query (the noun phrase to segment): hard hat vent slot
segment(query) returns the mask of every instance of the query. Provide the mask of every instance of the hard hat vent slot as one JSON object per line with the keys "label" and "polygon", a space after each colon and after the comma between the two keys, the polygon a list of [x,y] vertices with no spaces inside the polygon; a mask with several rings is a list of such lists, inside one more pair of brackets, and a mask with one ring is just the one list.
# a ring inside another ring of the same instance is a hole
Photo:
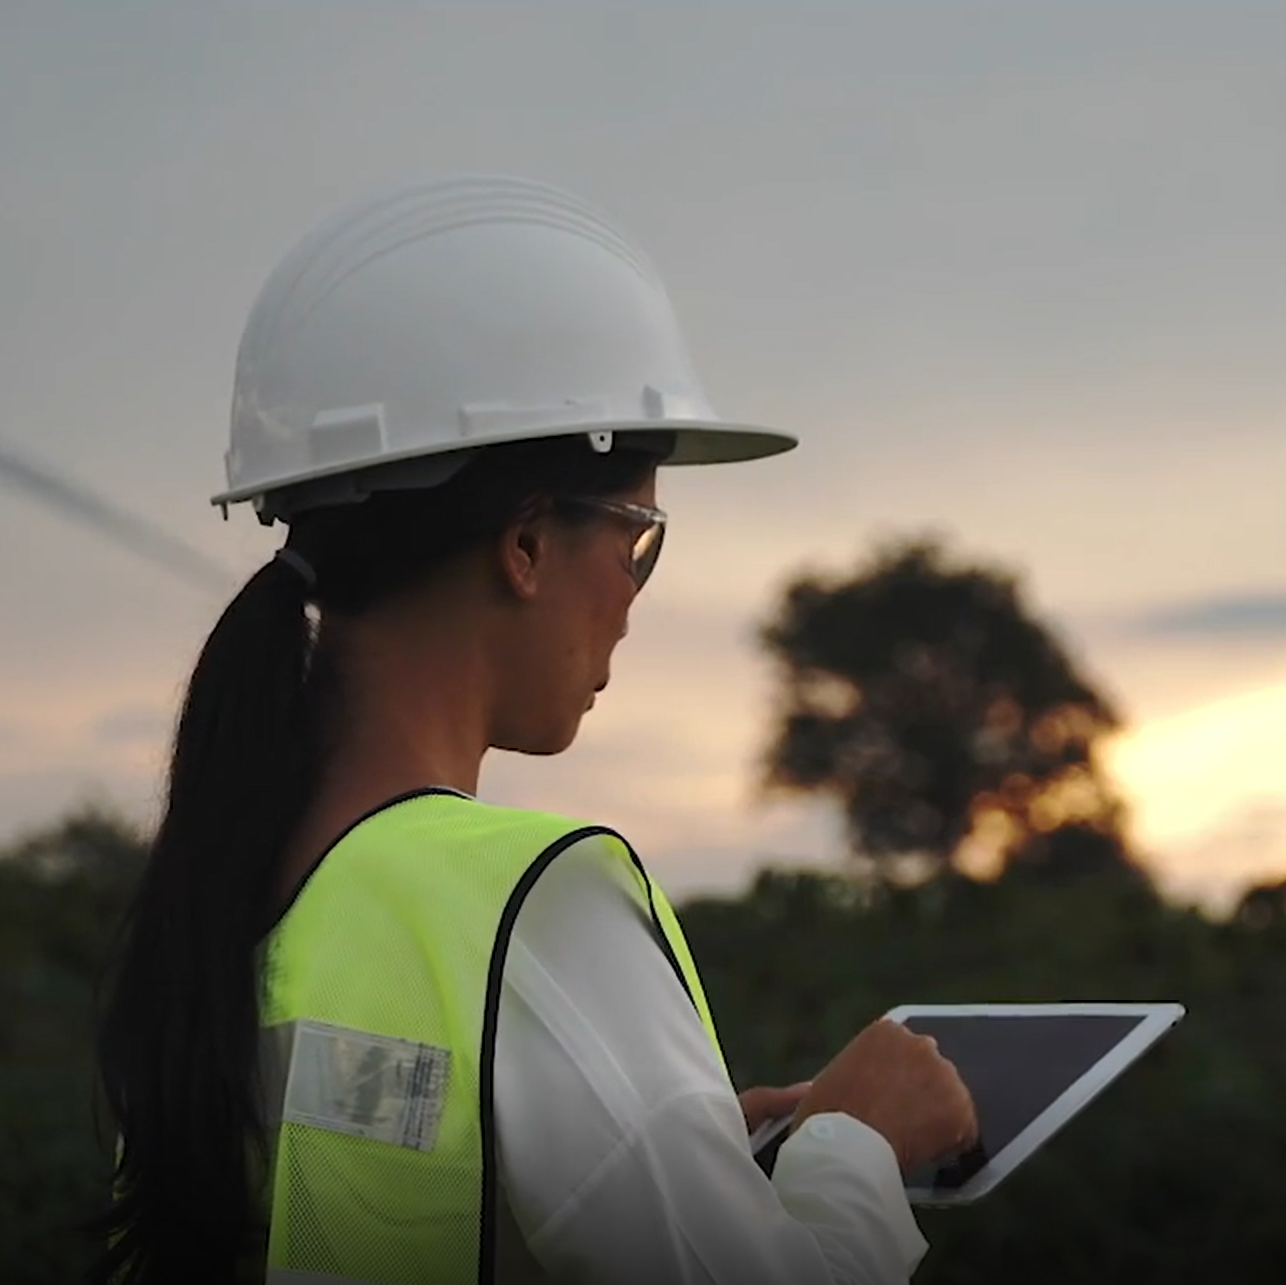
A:
{"label": "hard hat vent slot", "polygon": [[319,466],[376,458],[387,450],[387,445],[382,404],[340,409],[318,413],[313,422],[313,431],[308,438],[312,463]]}
{"label": "hard hat vent slot", "polygon": [[544,427],[557,428],[601,422],[611,417],[611,408],[601,399],[569,398],[560,403],[522,406],[509,404],[469,404],[460,408],[459,419],[462,434],[467,437],[478,437]]}

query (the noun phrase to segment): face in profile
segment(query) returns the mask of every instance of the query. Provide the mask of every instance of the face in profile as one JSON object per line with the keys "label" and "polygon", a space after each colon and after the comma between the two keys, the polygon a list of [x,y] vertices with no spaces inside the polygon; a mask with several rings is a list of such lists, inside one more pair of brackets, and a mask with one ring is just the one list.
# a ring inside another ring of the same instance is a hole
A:
{"label": "face in profile", "polygon": [[627,632],[630,609],[638,592],[636,551],[646,551],[649,538],[658,538],[644,517],[628,511],[630,506],[655,509],[656,489],[654,475],[637,487],[605,498],[612,508],[597,508],[592,501],[573,504],[565,516],[553,515],[546,526],[532,591],[510,654],[504,705],[508,714],[497,747],[540,756],[562,752],[573,743],[583,718],[610,681],[613,652]]}

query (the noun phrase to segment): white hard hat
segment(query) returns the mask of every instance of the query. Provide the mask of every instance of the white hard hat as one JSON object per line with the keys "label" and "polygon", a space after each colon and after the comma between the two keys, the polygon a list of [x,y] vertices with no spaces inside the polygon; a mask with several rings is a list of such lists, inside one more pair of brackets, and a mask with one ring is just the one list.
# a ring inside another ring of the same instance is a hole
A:
{"label": "white hard hat", "polygon": [[314,230],[272,271],[251,311],[237,356],[227,490],[213,498],[216,505],[251,499],[266,523],[309,506],[360,497],[381,486],[433,485],[449,477],[479,446],[584,432],[599,451],[610,450],[617,432],[671,430],[677,442],[668,464],[740,461],[789,450],[797,439],[783,432],[721,421],[710,406],[692,369],[665,289],[645,255],[583,201],[543,184],[505,177],[469,176],[440,180],[354,204]]}

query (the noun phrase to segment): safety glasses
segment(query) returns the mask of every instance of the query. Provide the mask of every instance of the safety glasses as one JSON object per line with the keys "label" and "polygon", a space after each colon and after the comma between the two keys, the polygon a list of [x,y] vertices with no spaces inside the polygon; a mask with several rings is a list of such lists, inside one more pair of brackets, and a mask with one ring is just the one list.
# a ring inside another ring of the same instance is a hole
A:
{"label": "safety glasses", "polygon": [[637,588],[641,589],[651,575],[661,551],[668,516],[661,510],[647,506],[595,497],[561,497],[561,502],[585,508],[619,518],[634,528],[635,535],[631,553],[630,569]]}

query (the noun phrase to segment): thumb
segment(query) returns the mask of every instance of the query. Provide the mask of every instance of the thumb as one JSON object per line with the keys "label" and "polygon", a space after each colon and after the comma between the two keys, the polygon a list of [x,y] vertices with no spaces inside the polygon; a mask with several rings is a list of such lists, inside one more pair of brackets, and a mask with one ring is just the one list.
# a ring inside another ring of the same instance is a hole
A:
{"label": "thumb", "polygon": [[807,1093],[812,1081],[805,1081],[786,1087],[758,1087],[748,1090],[739,1097],[749,1131],[753,1132],[763,1124],[771,1120],[791,1115]]}

